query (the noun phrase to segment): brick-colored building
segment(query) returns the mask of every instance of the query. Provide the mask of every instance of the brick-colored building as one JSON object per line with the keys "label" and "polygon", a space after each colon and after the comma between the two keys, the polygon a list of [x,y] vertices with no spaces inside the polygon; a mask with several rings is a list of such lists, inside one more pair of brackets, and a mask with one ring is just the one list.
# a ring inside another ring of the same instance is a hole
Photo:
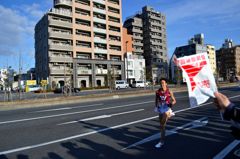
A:
{"label": "brick-colored building", "polygon": [[216,51],[217,65],[217,70],[219,74],[219,77],[224,79],[225,80],[229,80],[231,81],[237,79],[235,78],[240,76],[240,47],[239,45],[237,46],[233,46],[229,47],[221,48],[220,49]]}
{"label": "brick-colored building", "polygon": [[75,87],[85,87],[108,86],[108,77],[109,71],[114,71],[116,79],[125,79],[124,70],[122,39],[122,13],[121,0],[54,0],[54,7],[47,12],[37,24],[35,28],[35,53],[36,65],[35,63],[37,78],[39,80],[44,79],[48,79],[49,83],[53,86],[57,85],[64,86],[66,82],[70,83]]}

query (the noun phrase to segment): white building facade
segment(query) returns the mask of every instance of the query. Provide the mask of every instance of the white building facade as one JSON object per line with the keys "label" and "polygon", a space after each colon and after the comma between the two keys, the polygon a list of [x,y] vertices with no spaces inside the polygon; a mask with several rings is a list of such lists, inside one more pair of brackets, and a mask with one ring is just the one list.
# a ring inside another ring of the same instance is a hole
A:
{"label": "white building facade", "polygon": [[125,57],[125,67],[126,73],[125,73],[127,81],[130,83],[128,84],[132,84],[133,81],[146,81],[145,60],[143,57],[144,56],[134,55],[130,52],[127,52],[126,56]]}

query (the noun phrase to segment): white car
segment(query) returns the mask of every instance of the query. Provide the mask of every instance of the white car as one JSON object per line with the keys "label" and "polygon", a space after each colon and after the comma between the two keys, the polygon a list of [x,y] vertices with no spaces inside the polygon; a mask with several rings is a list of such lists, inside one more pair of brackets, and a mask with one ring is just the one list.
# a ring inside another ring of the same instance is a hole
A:
{"label": "white car", "polygon": [[115,87],[116,89],[127,88],[129,87],[129,84],[124,80],[116,80],[115,83]]}
{"label": "white car", "polygon": [[145,82],[143,81],[134,81],[132,85],[132,87],[137,88],[144,88],[145,86]]}

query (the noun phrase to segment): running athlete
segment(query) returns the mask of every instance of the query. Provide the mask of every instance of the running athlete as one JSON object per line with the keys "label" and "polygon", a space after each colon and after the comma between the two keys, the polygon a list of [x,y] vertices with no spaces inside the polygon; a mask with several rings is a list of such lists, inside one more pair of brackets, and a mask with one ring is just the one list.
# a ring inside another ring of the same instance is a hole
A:
{"label": "running athlete", "polygon": [[164,145],[165,132],[165,128],[167,121],[171,116],[172,110],[171,111],[171,106],[175,104],[176,102],[175,98],[172,92],[173,91],[170,91],[167,85],[167,79],[163,78],[160,80],[161,86],[161,88],[160,89],[156,91],[155,106],[158,110],[159,114],[160,126],[161,138],[159,143],[155,145],[156,148],[160,148],[163,144]]}

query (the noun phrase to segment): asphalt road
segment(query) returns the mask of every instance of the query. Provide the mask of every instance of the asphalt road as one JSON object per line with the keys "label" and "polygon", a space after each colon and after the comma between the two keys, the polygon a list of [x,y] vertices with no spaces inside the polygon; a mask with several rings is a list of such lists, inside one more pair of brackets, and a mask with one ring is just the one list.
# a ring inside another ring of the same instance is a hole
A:
{"label": "asphalt road", "polygon": [[[176,115],[170,119],[167,125],[167,134],[165,146],[157,150],[154,146],[158,141],[160,136],[159,131],[159,124],[157,114],[153,111],[154,103],[154,95],[122,99],[118,99],[61,106],[25,109],[6,111],[0,111],[0,159],[6,159],[93,159],[97,158],[104,159],[126,159],[131,158],[144,159],[148,158],[154,159],[158,158],[177,159],[182,158],[187,159],[230,158],[236,158],[234,152],[240,148],[240,141],[236,140],[232,137],[229,122],[223,121],[210,100],[200,107],[194,108],[189,108],[188,95],[187,92],[175,93],[177,103],[173,109]],[[232,100],[240,105],[240,87],[222,89],[221,91],[229,96]]]}

